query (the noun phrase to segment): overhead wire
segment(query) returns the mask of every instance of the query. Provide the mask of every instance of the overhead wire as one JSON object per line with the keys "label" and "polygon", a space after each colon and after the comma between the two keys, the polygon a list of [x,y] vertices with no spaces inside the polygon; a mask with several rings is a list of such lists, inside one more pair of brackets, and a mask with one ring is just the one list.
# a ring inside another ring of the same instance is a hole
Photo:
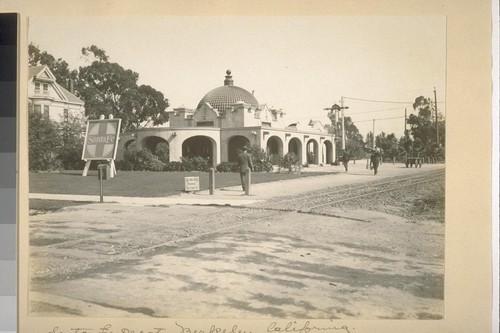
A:
{"label": "overhead wire", "polygon": [[399,117],[395,117],[379,118],[369,119],[365,120],[353,121],[353,123],[367,122],[375,120],[375,121],[380,120],[385,120],[398,119],[405,118],[405,116],[397,116]]}
{"label": "overhead wire", "polygon": [[[343,96],[344,99],[348,99],[352,100],[368,102],[380,103],[397,104],[410,104],[412,105],[416,102],[414,101],[389,101],[377,100],[365,99],[350,97]],[[436,103],[444,103],[446,102],[439,101]]]}

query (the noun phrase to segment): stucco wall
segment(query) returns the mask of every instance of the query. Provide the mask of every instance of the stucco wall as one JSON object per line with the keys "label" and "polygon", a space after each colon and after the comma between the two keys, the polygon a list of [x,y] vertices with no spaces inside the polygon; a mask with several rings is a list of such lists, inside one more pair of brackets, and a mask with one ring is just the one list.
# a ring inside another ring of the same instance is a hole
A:
{"label": "stucco wall", "polygon": [[[300,141],[300,150],[301,164],[307,164],[307,141],[314,140],[317,144],[317,163],[327,163],[327,150],[329,149],[334,159],[335,154],[333,144],[328,147],[324,145],[325,141],[331,142],[331,137],[323,134],[291,131],[291,130],[256,127],[243,127],[227,129],[194,127],[186,128],[156,128],[139,130],[136,134],[137,139],[136,144],[137,149],[142,149],[145,145],[146,138],[151,137],[158,137],[164,139],[169,145],[169,161],[179,161],[182,156],[182,145],[184,141],[192,137],[201,136],[209,138],[212,144],[213,158],[214,166],[224,161],[228,161],[228,144],[230,139],[235,136],[241,136],[247,138],[251,146],[256,145],[267,151],[267,143],[271,137],[276,137],[279,141],[279,154],[284,155],[289,152],[289,142],[294,138]],[[133,137],[129,134],[121,137],[118,154],[119,158],[123,155],[124,144]]]}

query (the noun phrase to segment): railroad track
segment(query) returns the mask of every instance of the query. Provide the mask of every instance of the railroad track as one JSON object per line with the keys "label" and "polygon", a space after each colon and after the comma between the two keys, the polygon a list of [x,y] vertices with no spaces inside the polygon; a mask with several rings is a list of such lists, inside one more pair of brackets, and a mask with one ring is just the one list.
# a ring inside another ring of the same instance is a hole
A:
{"label": "railroad track", "polygon": [[[241,214],[247,217],[237,223],[200,232],[188,237],[175,239],[129,251],[120,254],[108,262],[125,259],[130,257],[154,252],[161,251],[170,247],[192,242],[221,233],[240,228],[271,219],[276,216],[286,213],[296,212],[317,215],[322,215],[366,222],[370,221],[343,216],[338,216],[323,208],[333,207],[337,204],[402,189],[430,182],[435,182],[444,177],[444,170],[441,170],[408,177],[394,177],[376,181],[361,185],[349,185],[338,188],[333,187],[321,192],[312,192],[292,197],[271,201],[271,204],[263,204],[254,206],[228,207],[228,209],[254,210],[254,214]],[[305,200],[305,203],[299,204],[299,202]],[[316,201],[311,205],[310,200]]]}
{"label": "railroad track", "polygon": [[[357,219],[337,215],[329,209],[340,204],[407,188],[430,182],[436,182],[444,178],[444,170],[407,177],[396,177],[379,180],[359,185],[348,185],[340,187],[332,187],[322,191],[315,191],[291,197],[287,197],[252,206],[232,207],[227,208],[239,211],[247,210],[246,212],[231,214],[222,218],[230,220],[232,215],[244,217],[235,222],[236,216],[232,217],[232,223],[228,223],[224,226],[219,226],[212,229],[199,230],[188,237],[179,237],[154,244],[137,244],[136,248],[123,249],[124,251],[100,260],[89,267],[77,269],[71,273],[81,274],[86,271],[99,268],[114,262],[120,262],[138,256],[163,250],[172,247],[210,237],[217,234],[240,228],[271,219],[276,216],[293,212],[344,218],[355,220]],[[81,239],[71,239],[60,243],[49,245],[43,248],[56,250],[61,246],[68,248],[78,248],[80,244],[88,242],[96,243],[107,240],[105,234],[89,238]],[[209,219],[215,219],[220,214],[216,212],[204,216]],[[194,222],[194,218],[187,218],[183,222],[187,223]],[[248,210],[253,211],[253,213],[248,214]],[[160,229],[152,232],[161,232]]]}
{"label": "railroad track", "polygon": [[374,196],[381,194],[427,183],[437,181],[443,178],[445,174],[444,170],[439,170],[408,177],[394,177],[382,180],[367,183],[360,185],[348,185],[340,187],[332,187],[325,190],[311,192],[291,197],[291,196],[276,200],[271,200],[263,204],[259,204],[255,206],[257,208],[284,211],[295,211],[303,213],[314,213],[316,210],[363,198]]}

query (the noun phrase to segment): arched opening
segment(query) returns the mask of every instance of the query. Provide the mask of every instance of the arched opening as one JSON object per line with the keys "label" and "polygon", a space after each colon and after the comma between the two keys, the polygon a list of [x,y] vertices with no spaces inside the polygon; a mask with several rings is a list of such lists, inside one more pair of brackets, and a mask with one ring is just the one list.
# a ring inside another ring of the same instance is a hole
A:
{"label": "arched opening", "polygon": [[280,156],[282,156],[283,147],[282,146],[282,142],[280,138],[276,136],[273,136],[268,139],[266,148],[266,152],[268,157],[270,161],[273,165],[278,165],[279,163]]}
{"label": "arched opening", "polygon": [[318,144],[316,140],[312,139],[310,139],[307,143],[307,163],[310,164],[317,164],[319,163],[318,148]]}
{"label": "arched opening", "polygon": [[228,161],[231,162],[237,162],[238,160],[238,155],[241,150],[242,147],[245,146],[249,147],[250,143],[249,139],[243,136],[232,136],[228,141]]}
{"label": "arched opening", "polygon": [[334,162],[333,157],[333,145],[329,140],[325,140],[323,144],[324,147],[323,151],[322,162],[327,164],[331,164]]}
{"label": "arched opening", "polygon": [[155,155],[162,161],[166,164],[169,160],[169,146],[168,142],[164,139],[160,137],[152,136],[144,138],[143,143],[143,147],[147,149],[153,153]]}
{"label": "arched opening", "polygon": [[201,157],[209,160],[209,164],[213,165],[214,161],[216,161],[216,156],[214,156],[215,146],[215,142],[211,138],[204,136],[195,136],[187,139],[182,143],[182,157],[192,158],[195,157]]}
{"label": "arched opening", "polygon": [[296,138],[292,138],[289,142],[288,147],[288,153],[293,153],[298,157],[298,161],[302,164],[302,144],[300,140]]}

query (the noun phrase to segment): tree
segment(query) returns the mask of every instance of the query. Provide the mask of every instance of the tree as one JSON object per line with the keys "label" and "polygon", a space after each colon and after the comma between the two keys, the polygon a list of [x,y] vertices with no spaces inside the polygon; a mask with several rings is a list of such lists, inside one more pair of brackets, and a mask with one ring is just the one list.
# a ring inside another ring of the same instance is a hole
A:
{"label": "tree", "polygon": [[81,158],[82,154],[85,137],[85,124],[82,118],[76,117],[70,113],[67,117],[62,119],[60,123],[60,135],[62,138],[62,143],[58,151],[58,158],[61,162],[62,167],[67,170],[78,170],[83,168],[85,163]]}
{"label": "tree", "polygon": [[37,45],[30,43],[28,47],[29,56],[28,61],[30,66],[46,65],[54,75],[56,78],[56,82],[67,89],[67,90],[71,90],[71,82],[76,80],[77,76],[77,70],[70,70],[68,63],[60,58],[56,59],[53,55],[50,54],[45,51],[41,51]]}
{"label": "tree", "polygon": [[165,110],[169,105],[162,93],[147,85],[137,86],[139,74],[123,67],[116,63],[109,62],[109,58],[104,50],[94,45],[82,49],[82,54],[92,60],[91,64],[80,68],[78,86],[77,88],[81,97],[85,102],[86,116],[96,119],[103,115],[107,116],[111,114],[116,118],[122,119],[122,131],[135,130],[144,122],[148,125],[158,125],[168,121],[168,114]]}
{"label": "tree", "polygon": [[133,119],[133,124],[136,129],[140,127],[141,123],[143,123],[143,127],[150,125],[160,125],[168,121],[168,114],[166,110],[169,105],[168,99],[165,99],[163,93],[160,92],[148,85],[142,85],[138,87],[136,99],[132,111],[134,116],[130,119]]}
{"label": "tree", "polygon": [[374,142],[374,136],[372,131],[369,131],[366,136],[365,145],[366,148],[370,150],[375,147]]}
{"label": "tree", "polygon": [[61,166],[57,157],[60,142],[60,136],[57,124],[53,121],[39,113],[34,112],[31,102],[28,107],[29,109],[28,128],[29,150],[29,169],[35,171],[46,171],[58,169]]}
{"label": "tree", "polygon": [[400,146],[400,140],[397,139],[394,133],[386,135],[383,131],[381,134],[377,135],[375,141],[377,147],[381,149],[384,157],[392,159],[401,155],[404,150],[402,146]]}
{"label": "tree", "polygon": [[[412,154],[421,154],[434,159],[444,150],[445,140],[445,122],[443,116],[438,114],[438,120],[437,124],[432,115],[433,111],[430,98],[419,96],[415,100],[413,107],[416,112],[417,110],[417,115],[412,114],[408,117],[407,124],[410,125],[410,132],[413,137],[412,148]],[[436,133],[436,125],[441,133],[439,142],[437,142]]]}
{"label": "tree", "polygon": [[[346,140],[345,145],[346,149],[349,151],[352,158],[359,159],[363,158],[365,154],[363,150],[363,137],[354,123],[351,117],[347,116],[348,117],[344,117],[344,131]],[[334,134],[337,138],[336,145],[336,151],[341,152],[342,148],[341,143],[342,145],[342,125],[341,120],[337,121],[336,117],[334,112],[329,112],[328,116],[331,120],[332,124],[327,127],[329,132]]]}

